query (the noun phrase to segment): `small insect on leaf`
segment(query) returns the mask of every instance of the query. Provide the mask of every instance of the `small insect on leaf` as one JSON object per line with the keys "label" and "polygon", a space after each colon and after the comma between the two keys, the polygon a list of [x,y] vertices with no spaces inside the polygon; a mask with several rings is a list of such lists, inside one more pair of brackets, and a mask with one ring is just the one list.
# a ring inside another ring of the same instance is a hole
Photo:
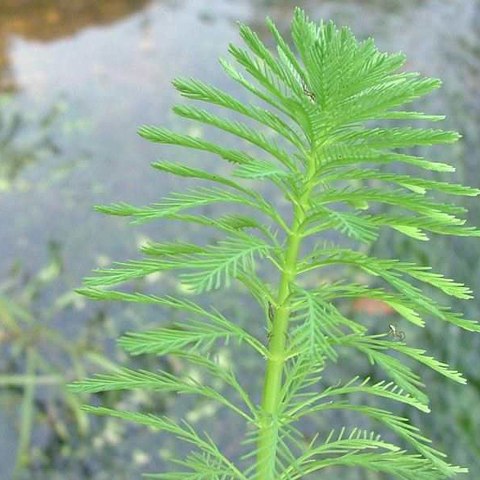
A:
{"label": "small insect on leaf", "polygon": [[268,317],[270,322],[274,322],[273,321],[275,314],[275,308],[271,302],[268,302]]}
{"label": "small insect on leaf", "polygon": [[309,90],[305,84],[303,84],[303,91],[305,95],[309,98],[312,103],[315,103],[316,99],[316,97],[314,93],[310,90]]}
{"label": "small insect on leaf", "polygon": [[388,334],[395,339],[400,341],[404,341],[405,339],[405,333],[402,331],[397,329],[394,325],[390,324],[389,327],[389,332]]}

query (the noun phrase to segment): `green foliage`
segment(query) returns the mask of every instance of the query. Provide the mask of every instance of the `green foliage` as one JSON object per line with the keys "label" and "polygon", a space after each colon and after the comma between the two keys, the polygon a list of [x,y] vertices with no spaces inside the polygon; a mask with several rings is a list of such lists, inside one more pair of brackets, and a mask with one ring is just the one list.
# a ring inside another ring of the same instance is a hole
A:
{"label": "green foliage", "polygon": [[53,283],[61,278],[64,284],[62,253],[58,244],[52,241],[49,245],[49,262],[33,275],[27,275],[18,264],[13,268],[10,277],[0,284],[0,346],[2,350],[2,363],[0,367],[0,393],[11,399],[12,404],[21,405],[18,411],[18,435],[16,460],[13,475],[14,480],[22,478],[40,458],[35,443],[36,427],[47,425],[61,442],[74,442],[75,433],[84,438],[90,431],[89,418],[81,408],[86,398],[74,394],[66,387],[71,378],[87,375],[92,370],[103,368],[114,370],[118,368],[113,362],[99,352],[101,346],[94,342],[95,337],[89,330],[83,334],[70,338],[61,332],[54,324],[60,314],[72,309],[78,300],[70,289],[58,296],[55,302],[47,307],[38,305],[38,298],[44,296]]}
{"label": "green foliage", "polygon": [[[208,184],[168,195],[157,203],[142,208],[121,203],[97,208],[103,213],[131,217],[134,223],[159,219],[188,222],[215,230],[217,237],[205,245],[186,243],[150,243],[141,248],[145,257],[97,270],[79,292],[93,299],[151,304],[180,312],[183,319],[173,325],[123,336],[119,345],[132,355],[149,354],[175,356],[203,371],[208,379],[200,381],[187,375],[126,369],[74,383],[70,388],[78,392],[141,389],[194,395],[223,406],[247,422],[243,458],[229,458],[206,432],[197,432],[191,424],[150,414],[88,406],[90,413],[117,417],[170,433],[195,448],[184,460],[174,459],[182,471],[149,475],[153,478],[292,480],[319,477],[325,469],[351,467],[384,473],[402,479],[429,480],[452,477],[467,470],[450,464],[408,420],[365,399],[395,402],[430,412],[419,368],[425,367],[459,383],[465,383],[463,376],[421,349],[407,344],[402,336],[388,337],[386,324],[375,331],[347,317],[339,303],[343,298],[381,300],[418,329],[436,319],[473,332],[480,332],[480,326],[432,300],[425,292],[430,288],[460,299],[472,299],[470,288],[414,263],[373,257],[362,251],[361,243],[372,244],[384,226],[417,241],[429,241],[427,233],[479,237],[480,231],[464,225],[465,209],[436,199],[435,193],[476,196],[480,190],[396,173],[399,163],[437,172],[454,171],[451,166],[396,151],[400,148],[451,143],[460,138],[456,132],[399,126],[401,121],[439,121],[444,117],[397,109],[440,87],[440,81],[400,70],[406,59],[400,54],[379,53],[371,39],[359,43],[347,28],[338,29],[333,23],[314,24],[297,8],[292,25],[292,37],[298,54],[294,53],[271,22],[267,23],[278,45],[275,56],[246,25],[239,28],[247,49],[231,45],[229,51],[237,65],[221,60],[225,73],[253,95],[258,104],[249,104],[198,80],[178,79],[173,84],[184,97],[218,107],[244,117],[235,121],[196,107],[181,105],[173,109],[179,116],[220,129],[245,142],[245,149],[221,146],[210,141],[152,126],[141,127],[140,134],[150,141],[209,152],[232,164],[225,176],[162,160],[152,166],[169,174],[196,179]],[[186,296],[225,289],[239,282],[260,306],[264,320],[252,308],[251,323],[245,328],[220,312],[180,296],[158,296],[147,292],[113,290],[109,288],[153,273],[176,271]],[[257,392],[247,392],[233,370],[224,366],[215,352],[230,341],[265,360],[265,375],[260,403],[255,400]],[[384,380],[354,377],[320,389],[325,369],[349,360],[348,351],[355,351],[381,370]],[[330,411],[349,411],[378,430],[337,425],[324,439],[320,433],[309,439],[302,432],[308,417]],[[218,203],[245,211],[217,218],[202,215],[199,208]],[[267,199],[261,185],[270,185],[282,194],[290,208],[287,212]],[[253,323],[264,322],[268,334],[261,339]],[[321,235],[337,242],[333,245],[311,243]],[[380,214],[378,206],[389,205],[389,214]],[[266,274],[273,269],[277,272],[276,281]],[[331,279],[332,268],[340,280]]]}

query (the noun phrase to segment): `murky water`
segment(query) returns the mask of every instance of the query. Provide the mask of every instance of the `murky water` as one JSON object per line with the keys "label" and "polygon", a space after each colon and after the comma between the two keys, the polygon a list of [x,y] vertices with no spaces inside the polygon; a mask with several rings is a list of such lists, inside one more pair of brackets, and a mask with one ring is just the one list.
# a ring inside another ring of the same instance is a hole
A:
{"label": "murky water", "polygon": [[[269,14],[284,31],[290,21],[293,1],[205,0],[163,1],[135,0],[20,1],[2,0],[0,7],[0,180],[0,285],[8,285],[17,277],[15,292],[24,307],[51,321],[55,328],[68,335],[80,335],[101,312],[111,323],[100,323],[98,337],[107,338],[122,327],[111,327],[114,314],[122,326],[141,314],[140,310],[126,314],[118,309],[86,305],[68,294],[94,266],[134,256],[136,244],[148,235],[177,238],[178,231],[154,226],[130,228],[121,220],[103,217],[92,212],[92,205],[119,200],[141,204],[154,201],[176,186],[174,179],[153,174],[148,163],[158,158],[178,158],[179,152],[159,148],[140,139],[135,132],[140,124],[160,124],[174,128],[187,128],[169,112],[178,97],[169,83],[177,76],[198,77],[234,93],[239,93],[223,75],[216,58],[226,55],[228,42],[238,42],[236,19],[250,24],[269,42],[263,20]],[[350,25],[358,37],[374,36],[380,49],[406,52],[409,60],[408,69],[443,78],[445,88],[424,102],[424,109],[448,114],[448,126],[462,131],[465,139],[453,152],[458,180],[479,187],[480,67],[480,2],[473,0],[354,0],[350,1],[299,1],[313,18],[334,19],[337,23]],[[138,478],[140,471],[160,465],[163,446],[152,449],[148,432],[136,431],[134,440],[119,445],[114,425],[106,434],[93,431],[88,438],[97,440],[94,449],[72,433],[76,443],[72,450],[40,425],[34,435],[37,468],[34,478]],[[449,398],[440,394],[432,403],[445,411],[440,422],[430,428],[441,447],[453,453],[455,461],[479,469],[478,419],[468,414],[468,404],[458,401],[453,411]],[[457,240],[441,243],[441,250],[426,253],[441,270],[480,289],[479,242]],[[462,398],[479,403],[478,354],[458,351],[463,337],[442,346],[443,331],[437,329],[430,340],[459,370],[466,366],[473,385]],[[12,446],[16,441],[15,401],[2,397],[0,407],[0,478],[9,478],[13,467]],[[471,217],[479,225],[480,206],[470,201]],[[472,316],[478,311],[478,301],[460,306]],[[47,266],[58,265],[58,271],[49,278]],[[216,161],[206,160],[210,168],[221,168]],[[52,261],[52,245],[56,246],[56,263]],[[30,287],[32,279],[39,279],[34,290]],[[388,238],[378,249],[387,249]],[[479,344],[471,341],[472,352]]]}

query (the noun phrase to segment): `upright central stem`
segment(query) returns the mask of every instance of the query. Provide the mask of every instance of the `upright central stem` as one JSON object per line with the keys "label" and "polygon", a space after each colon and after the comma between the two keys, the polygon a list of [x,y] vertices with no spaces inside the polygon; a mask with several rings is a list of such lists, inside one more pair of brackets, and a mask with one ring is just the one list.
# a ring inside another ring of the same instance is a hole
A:
{"label": "upright central stem", "polygon": [[290,299],[291,287],[295,280],[297,273],[297,263],[302,237],[300,229],[305,217],[311,188],[307,188],[298,205],[295,205],[292,227],[287,239],[287,248],[285,260],[280,282],[275,313],[271,322],[269,349],[264,382],[261,406],[262,416],[259,431],[257,461],[257,480],[274,480],[275,464],[277,453],[277,444],[276,420],[281,400],[281,393],[284,367],[287,354],[286,348],[288,328],[290,313]]}

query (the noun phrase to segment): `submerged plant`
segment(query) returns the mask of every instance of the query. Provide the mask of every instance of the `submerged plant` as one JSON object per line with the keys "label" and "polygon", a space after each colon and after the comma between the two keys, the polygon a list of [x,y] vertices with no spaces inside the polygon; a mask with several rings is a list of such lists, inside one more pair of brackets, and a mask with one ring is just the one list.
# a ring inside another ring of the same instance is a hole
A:
{"label": "submerged plant", "polygon": [[[80,375],[88,375],[90,371],[100,368],[116,370],[116,365],[106,357],[97,352],[102,347],[91,342],[95,337],[88,331],[71,339],[58,329],[58,316],[74,306],[77,299],[70,288],[49,305],[45,305],[38,299],[44,299],[53,285],[61,278],[64,285],[62,252],[59,243],[49,242],[49,262],[33,275],[27,275],[20,263],[14,265],[8,278],[0,284],[0,351],[2,356],[0,366],[0,395],[10,404],[18,408],[18,433],[16,458],[12,464],[12,479],[17,480],[32,472],[34,466],[38,467],[41,459],[37,431],[41,425],[45,432],[50,429],[49,442],[74,443],[73,438],[85,437],[90,428],[88,415],[80,409],[85,399],[69,391],[67,387],[68,382]],[[43,455],[48,444],[43,443]],[[5,418],[11,413],[6,409]],[[3,466],[9,472],[8,463]]]}
{"label": "submerged plant", "polygon": [[[152,165],[160,171],[204,181],[207,185],[171,194],[159,202],[142,208],[122,203],[97,208],[106,214],[132,217],[133,221],[170,220],[194,224],[218,232],[221,239],[202,245],[185,242],[149,243],[142,248],[143,258],[96,271],[79,292],[93,299],[144,303],[179,311],[184,318],[175,325],[123,336],[119,345],[133,355],[177,356],[205,373],[211,382],[165,371],[154,372],[126,369],[77,382],[70,387],[79,392],[140,389],[198,395],[227,408],[246,422],[246,441],[238,441],[241,458],[230,458],[208,434],[196,430],[190,423],[153,414],[86,406],[87,412],[118,417],[171,433],[195,448],[184,460],[174,458],[181,472],[152,474],[152,478],[291,480],[322,477],[324,470],[334,467],[362,468],[404,479],[427,480],[453,477],[467,469],[451,465],[409,421],[386,409],[393,401],[428,412],[428,399],[416,367],[425,366],[457,382],[466,383],[459,373],[412,345],[398,326],[380,323],[374,330],[346,316],[340,305],[343,299],[366,299],[383,302],[401,318],[419,328],[434,319],[471,331],[480,331],[479,325],[431,299],[423,290],[433,287],[456,298],[471,299],[470,289],[422,266],[404,261],[376,258],[362,252],[361,245],[373,242],[384,226],[420,241],[428,240],[427,233],[479,237],[479,230],[464,225],[464,209],[431,197],[429,193],[476,196],[480,190],[399,173],[394,168],[401,164],[438,172],[453,172],[452,166],[397,151],[397,149],[456,142],[460,135],[451,131],[397,126],[402,121],[439,121],[444,117],[397,109],[438,88],[440,81],[401,71],[404,55],[379,53],[371,39],[359,43],[347,28],[338,29],[333,23],[314,24],[297,8],[292,25],[292,36],[298,55],[293,52],[270,20],[267,24],[277,43],[277,55],[272,54],[246,25],[240,29],[248,49],[229,46],[234,60],[248,73],[248,77],[227,61],[221,61],[226,74],[257,98],[258,104],[246,103],[199,80],[179,79],[173,83],[182,96],[242,115],[245,121],[232,120],[195,106],[178,105],[173,109],[179,116],[220,129],[249,144],[241,150],[154,126],[141,127],[139,134],[149,140],[209,152],[232,164],[226,175],[163,160]],[[267,333],[263,339],[258,333],[258,310],[252,309],[250,323],[244,326],[212,306],[205,307],[187,297],[229,287],[235,282],[260,305]],[[248,391],[232,368],[223,364],[216,354],[220,346],[236,341],[266,363],[262,394]],[[184,296],[159,296],[146,291],[115,290],[111,287],[158,272],[179,270]],[[363,430],[350,425],[332,425],[331,434],[306,438],[302,420],[331,411],[348,411],[365,418],[378,430]],[[383,380],[356,377],[349,351],[356,352],[378,368]],[[230,205],[243,211],[215,217],[189,210],[215,204]],[[324,371],[335,362],[353,378],[324,386]],[[289,204],[286,212],[267,199],[261,182],[272,185]],[[390,214],[378,213],[378,204],[390,205]],[[395,126],[375,126],[369,122],[393,121]],[[386,402],[384,409],[360,396]],[[337,243],[319,242],[321,232]],[[279,277],[267,275],[273,266]],[[350,270],[361,272],[353,281]]]}

